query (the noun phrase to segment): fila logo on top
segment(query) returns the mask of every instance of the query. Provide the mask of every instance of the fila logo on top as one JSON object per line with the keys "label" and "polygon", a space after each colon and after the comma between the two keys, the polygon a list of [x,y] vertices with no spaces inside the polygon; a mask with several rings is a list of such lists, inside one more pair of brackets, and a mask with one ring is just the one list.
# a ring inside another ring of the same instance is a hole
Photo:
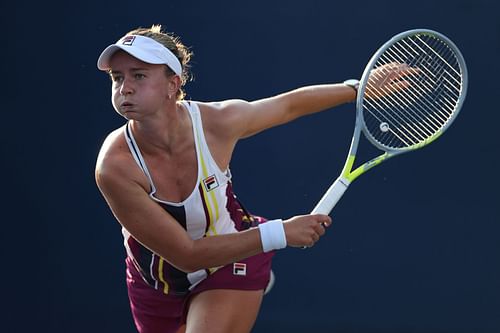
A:
{"label": "fila logo on top", "polygon": [[244,263],[233,263],[233,275],[246,276],[246,264]]}
{"label": "fila logo on top", "polygon": [[215,175],[211,175],[204,179],[203,180],[204,185],[207,192],[208,192],[218,187],[219,185],[217,179]]}
{"label": "fila logo on top", "polygon": [[126,36],[124,37],[123,37],[122,41],[122,45],[124,45],[131,46],[133,43],[135,39],[135,36]]}

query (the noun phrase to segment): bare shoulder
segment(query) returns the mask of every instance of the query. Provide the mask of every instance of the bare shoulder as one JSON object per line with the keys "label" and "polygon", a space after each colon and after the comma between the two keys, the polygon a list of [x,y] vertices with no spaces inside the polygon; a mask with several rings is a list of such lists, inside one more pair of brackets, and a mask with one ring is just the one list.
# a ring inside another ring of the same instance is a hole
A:
{"label": "bare shoulder", "polygon": [[211,117],[227,118],[229,116],[245,110],[251,107],[251,103],[245,100],[239,99],[232,99],[230,100],[219,101],[213,102],[196,102],[200,109],[201,115],[208,115]]}
{"label": "bare shoulder", "polygon": [[123,128],[119,128],[110,133],[106,138],[103,143],[100,149],[97,160],[96,167],[96,171],[102,172],[107,170],[106,169],[118,167],[120,165],[119,161],[125,157],[124,151],[125,152],[124,145],[127,145],[123,136]]}
{"label": "bare shoulder", "polygon": [[235,139],[239,138],[245,123],[245,114],[248,114],[252,106],[250,102],[240,99],[233,99],[229,100],[214,102],[197,102],[199,107],[205,131],[222,135]]}
{"label": "bare shoulder", "polygon": [[147,187],[147,181],[145,184],[145,177],[139,169],[128,148],[123,132],[123,126],[108,135],[104,141],[99,152],[95,169],[95,174],[96,182],[101,191],[105,191],[106,187],[113,186],[120,182],[129,181],[134,181],[144,185],[144,187]]}
{"label": "bare shoulder", "polygon": [[218,102],[206,103],[199,103],[204,124],[207,124],[208,131],[219,131],[224,138],[235,140],[251,136],[271,127],[286,123],[292,119],[288,100],[285,95],[277,95],[277,96],[256,100],[251,102],[239,99],[235,99]]}

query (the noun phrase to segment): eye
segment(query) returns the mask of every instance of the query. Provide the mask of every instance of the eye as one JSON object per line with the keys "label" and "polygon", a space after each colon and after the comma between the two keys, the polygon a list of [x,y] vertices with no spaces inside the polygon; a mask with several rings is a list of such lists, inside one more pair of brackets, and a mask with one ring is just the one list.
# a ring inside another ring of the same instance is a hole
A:
{"label": "eye", "polygon": [[114,74],[112,74],[111,73],[110,78],[113,83],[118,83],[122,81],[123,81],[123,76]]}
{"label": "eye", "polygon": [[134,74],[135,79],[139,80],[144,78],[147,77],[143,74],[141,73],[138,73]]}

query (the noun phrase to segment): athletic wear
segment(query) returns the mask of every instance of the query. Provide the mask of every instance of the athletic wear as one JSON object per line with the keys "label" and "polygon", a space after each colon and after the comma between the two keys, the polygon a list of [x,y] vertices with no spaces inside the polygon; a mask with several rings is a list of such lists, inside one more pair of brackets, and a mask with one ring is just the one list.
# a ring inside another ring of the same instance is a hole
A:
{"label": "athletic wear", "polygon": [[[199,270],[191,273],[182,272],[138,242],[123,227],[124,242],[127,252],[127,283],[132,310],[139,332],[152,332],[147,327],[161,326],[165,329],[165,320],[171,323],[183,320],[185,303],[193,294],[210,289],[228,289],[257,290],[265,288],[269,280],[273,252],[258,255],[230,265]],[[205,139],[200,112],[196,103],[183,101],[183,105],[188,110],[191,119],[198,166],[197,185],[189,196],[183,201],[178,203],[164,201],[155,197],[156,189],[149,171],[131,131],[129,122],[125,127],[125,137],[131,153],[137,163],[149,180],[151,188],[150,197],[174,217],[193,239],[237,232],[256,226],[266,220],[247,213],[236,198],[232,190],[230,172],[220,170],[212,156]]]}

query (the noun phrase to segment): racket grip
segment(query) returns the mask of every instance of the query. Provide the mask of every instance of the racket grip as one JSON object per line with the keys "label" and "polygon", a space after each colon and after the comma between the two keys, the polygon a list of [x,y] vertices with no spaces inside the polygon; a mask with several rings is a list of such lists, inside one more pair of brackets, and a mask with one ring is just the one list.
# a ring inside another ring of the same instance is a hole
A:
{"label": "racket grip", "polygon": [[328,215],[340,199],[346,190],[350,183],[346,178],[339,177],[330,187],[317,204],[312,211],[311,214],[324,214]]}

